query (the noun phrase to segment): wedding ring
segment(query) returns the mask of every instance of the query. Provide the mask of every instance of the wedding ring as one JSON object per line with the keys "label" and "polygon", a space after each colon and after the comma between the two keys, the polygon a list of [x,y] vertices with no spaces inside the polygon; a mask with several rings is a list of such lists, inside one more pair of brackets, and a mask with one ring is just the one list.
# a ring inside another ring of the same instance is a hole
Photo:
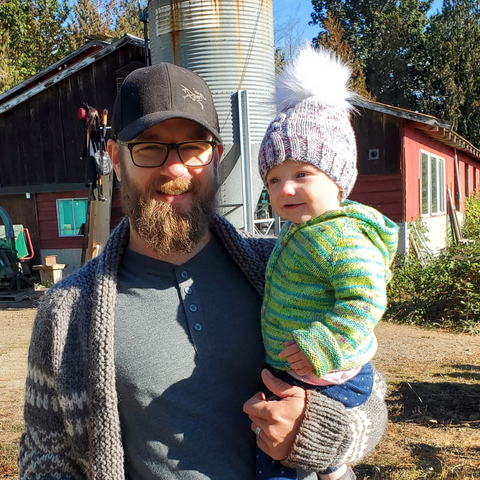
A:
{"label": "wedding ring", "polygon": [[261,428],[257,426],[255,432],[256,437],[259,438],[259,436],[262,431],[262,429]]}

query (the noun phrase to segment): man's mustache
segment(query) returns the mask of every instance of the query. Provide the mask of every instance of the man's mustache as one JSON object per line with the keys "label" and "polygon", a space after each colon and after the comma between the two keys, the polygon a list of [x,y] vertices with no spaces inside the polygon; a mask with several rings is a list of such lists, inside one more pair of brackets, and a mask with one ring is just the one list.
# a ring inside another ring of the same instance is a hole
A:
{"label": "man's mustache", "polygon": [[197,191],[198,181],[197,179],[185,177],[181,177],[175,179],[161,178],[157,180],[152,184],[148,187],[147,196],[150,196],[157,192],[170,195],[179,194],[188,191]]}

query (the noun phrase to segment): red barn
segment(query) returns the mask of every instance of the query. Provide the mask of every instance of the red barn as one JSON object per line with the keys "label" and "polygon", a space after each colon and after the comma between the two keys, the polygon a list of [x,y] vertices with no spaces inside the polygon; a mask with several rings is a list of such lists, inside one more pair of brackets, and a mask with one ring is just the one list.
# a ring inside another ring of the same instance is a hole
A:
{"label": "red barn", "polygon": [[[126,34],[122,38],[110,40],[92,40],[68,56],[8,91],[0,95],[0,204],[9,214],[14,224],[23,224],[30,232],[35,253],[32,264],[42,264],[46,255],[56,254],[58,263],[69,264],[63,273],[70,273],[80,266],[83,238],[79,229],[86,220],[86,207],[88,199],[88,190],[85,186],[86,164],[81,158],[85,145],[84,123],[77,119],[77,111],[85,102],[101,111],[107,109],[112,112],[117,89],[127,74],[145,64],[144,40]],[[116,226],[123,215],[119,199],[119,191],[115,189],[112,200],[111,227]]]}
{"label": "red barn", "polygon": [[399,224],[401,228],[399,252],[404,252],[408,246],[407,224],[418,217],[428,229],[429,246],[434,252],[446,246],[449,218],[447,212],[448,190],[451,194],[460,218],[465,208],[465,199],[478,189],[480,184],[480,150],[452,130],[451,123],[426,115],[370,101],[357,102],[358,114],[354,116],[353,121],[357,139],[359,176],[350,198],[357,201],[373,206]]}

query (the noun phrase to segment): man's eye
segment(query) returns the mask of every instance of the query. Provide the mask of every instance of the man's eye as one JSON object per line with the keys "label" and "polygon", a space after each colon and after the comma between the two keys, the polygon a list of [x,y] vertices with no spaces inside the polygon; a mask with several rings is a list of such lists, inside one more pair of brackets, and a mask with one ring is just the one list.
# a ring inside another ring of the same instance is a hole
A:
{"label": "man's eye", "polygon": [[179,149],[183,152],[187,152],[193,154],[202,153],[205,149],[205,148],[195,144],[188,144],[186,145],[181,145],[183,146]]}
{"label": "man's eye", "polygon": [[153,144],[140,144],[142,145],[137,145],[134,147],[135,153],[140,153],[161,152],[165,150],[165,148],[163,145]]}

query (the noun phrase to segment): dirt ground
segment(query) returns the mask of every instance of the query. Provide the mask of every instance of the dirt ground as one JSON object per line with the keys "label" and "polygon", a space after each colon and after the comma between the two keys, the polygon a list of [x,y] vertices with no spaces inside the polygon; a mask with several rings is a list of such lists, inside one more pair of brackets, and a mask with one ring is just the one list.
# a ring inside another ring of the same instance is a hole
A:
{"label": "dirt ground", "polygon": [[[375,366],[386,375],[389,387],[388,401],[390,413],[389,427],[386,435],[376,452],[355,468],[359,479],[391,480],[428,479],[480,479],[480,337],[424,329],[382,322],[376,329],[380,347],[375,360]],[[17,479],[16,462],[15,458],[22,427],[23,390],[26,371],[26,360],[31,329],[36,309],[31,303],[24,302],[16,305],[0,304],[0,479]]]}

